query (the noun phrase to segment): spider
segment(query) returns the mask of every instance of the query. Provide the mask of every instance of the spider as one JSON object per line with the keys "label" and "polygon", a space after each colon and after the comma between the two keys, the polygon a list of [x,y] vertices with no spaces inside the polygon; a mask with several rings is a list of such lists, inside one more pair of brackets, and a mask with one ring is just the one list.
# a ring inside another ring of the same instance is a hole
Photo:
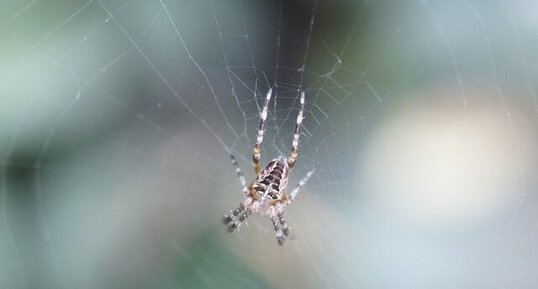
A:
{"label": "spider", "polygon": [[263,169],[260,168],[260,152],[264,134],[266,121],[268,113],[268,107],[272,94],[272,89],[269,89],[266,96],[260,118],[258,131],[255,145],[253,149],[253,164],[256,177],[254,181],[247,187],[245,178],[238,164],[233,155],[231,155],[231,159],[241,186],[242,192],[245,198],[236,209],[230,211],[230,215],[224,215],[223,219],[223,223],[228,226],[228,231],[233,232],[239,229],[240,225],[245,222],[248,216],[254,213],[269,216],[276,234],[276,239],[279,245],[283,245],[285,240],[290,237],[290,229],[284,217],[284,210],[286,206],[292,203],[300,190],[312,175],[314,170],[310,171],[289,194],[285,193],[288,181],[288,177],[298,157],[298,149],[300,130],[303,118],[305,99],[305,95],[302,90],[300,97],[300,109],[297,118],[294,130],[291,152],[287,158],[280,156],[273,160]]}

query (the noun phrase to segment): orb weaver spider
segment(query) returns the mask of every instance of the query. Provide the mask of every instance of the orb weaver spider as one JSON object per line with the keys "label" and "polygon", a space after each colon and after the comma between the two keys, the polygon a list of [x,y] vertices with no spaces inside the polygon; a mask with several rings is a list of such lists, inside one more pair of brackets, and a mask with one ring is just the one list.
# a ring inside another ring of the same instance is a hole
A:
{"label": "orb weaver spider", "polygon": [[268,114],[268,106],[272,96],[272,88],[268,90],[260,116],[258,131],[255,145],[253,151],[253,164],[256,177],[254,181],[247,187],[246,180],[235,158],[231,154],[231,159],[241,186],[242,191],[245,198],[236,209],[230,211],[230,215],[224,215],[223,222],[228,228],[228,232],[234,232],[245,222],[249,215],[256,213],[263,215],[269,216],[276,234],[276,239],[279,245],[283,245],[285,240],[290,237],[290,229],[284,217],[284,210],[286,206],[292,203],[300,190],[306,183],[315,170],[311,170],[288,195],[286,192],[288,177],[298,157],[298,149],[300,130],[303,119],[305,100],[305,93],[301,90],[300,97],[300,108],[295,125],[291,150],[288,157],[279,156],[268,163],[264,169],[260,168],[261,146],[265,131],[266,121]]}

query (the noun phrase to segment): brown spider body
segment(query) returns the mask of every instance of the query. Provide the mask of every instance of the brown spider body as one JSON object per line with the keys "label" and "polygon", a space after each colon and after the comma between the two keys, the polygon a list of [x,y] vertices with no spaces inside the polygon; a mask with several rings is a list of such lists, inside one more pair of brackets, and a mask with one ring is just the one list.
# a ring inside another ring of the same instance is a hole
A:
{"label": "brown spider body", "polygon": [[288,182],[288,177],[298,157],[298,148],[300,132],[303,117],[305,98],[304,92],[301,92],[300,104],[301,106],[298,114],[293,136],[292,148],[288,158],[281,156],[269,162],[265,168],[260,170],[259,164],[261,153],[261,146],[265,130],[265,124],[268,114],[268,105],[271,98],[272,90],[269,88],[260,117],[259,127],[255,145],[253,151],[253,161],[256,178],[252,184],[247,187],[245,178],[238,164],[233,155],[231,157],[245,198],[236,209],[232,210],[229,215],[225,215],[223,219],[223,223],[228,226],[228,231],[233,232],[237,230],[241,224],[245,222],[249,215],[256,213],[269,216],[276,234],[276,238],[279,245],[283,244],[285,239],[290,237],[290,229],[284,217],[284,208],[292,202],[301,188],[312,174],[313,170],[308,173],[299,183],[292,192],[288,194],[286,190]]}
{"label": "brown spider body", "polygon": [[253,199],[267,198],[276,202],[286,196],[284,192],[287,186],[289,167],[284,157],[279,157],[279,158],[272,160],[258,175],[254,183],[250,187],[252,190],[251,195]]}

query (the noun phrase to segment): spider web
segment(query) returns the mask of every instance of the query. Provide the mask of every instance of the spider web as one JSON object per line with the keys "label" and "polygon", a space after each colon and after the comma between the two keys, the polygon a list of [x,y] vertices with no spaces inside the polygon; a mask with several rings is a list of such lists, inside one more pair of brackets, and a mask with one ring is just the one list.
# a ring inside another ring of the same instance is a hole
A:
{"label": "spider web", "polygon": [[[358,288],[534,288],[538,282],[538,223],[536,194],[538,101],[536,93],[536,5],[530,1],[301,1],[223,1],[121,0],[51,1],[6,1],[0,14],[0,288]],[[249,182],[254,178],[251,155],[264,96],[269,88],[274,88],[262,150],[262,165],[279,155],[289,155],[301,90],[306,92],[306,106],[298,161],[289,180],[291,188],[312,168],[317,171],[286,212],[293,236],[282,248],[277,246],[269,219],[253,215],[238,233],[228,234],[219,219],[242,200],[241,191],[228,155],[235,154]]]}

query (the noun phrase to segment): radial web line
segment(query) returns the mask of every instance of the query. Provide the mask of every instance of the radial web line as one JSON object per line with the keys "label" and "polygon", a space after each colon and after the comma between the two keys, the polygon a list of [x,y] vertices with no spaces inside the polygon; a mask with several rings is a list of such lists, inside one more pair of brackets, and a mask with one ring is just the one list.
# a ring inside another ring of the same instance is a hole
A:
{"label": "radial web line", "polygon": [[187,110],[191,114],[207,128],[210,132],[218,141],[228,154],[232,151],[230,149],[223,140],[212,127],[191,108],[172,86],[169,82],[160,71],[149,58],[140,47],[132,38],[121,24],[110,11],[102,2],[101,0],[97,0],[100,5],[117,25],[121,31],[144,59],[161,80],[166,85],[169,90],[181,103]]}
{"label": "radial web line", "polygon": [[180,41],[189,59],[200,73],[204,79],[209,88],[212,95],[217,105],[217,107],[223,118],[228,128],[231,130],[235,137],[240,137],[236,131],[231,124],[224,111],[219,101],[215,91],[207,75],[203,69],[199,65],[190,51],[178,29],[174,21],[169,12],[166,4],[161,0],[159,0],[174,30],[176,35]]}

